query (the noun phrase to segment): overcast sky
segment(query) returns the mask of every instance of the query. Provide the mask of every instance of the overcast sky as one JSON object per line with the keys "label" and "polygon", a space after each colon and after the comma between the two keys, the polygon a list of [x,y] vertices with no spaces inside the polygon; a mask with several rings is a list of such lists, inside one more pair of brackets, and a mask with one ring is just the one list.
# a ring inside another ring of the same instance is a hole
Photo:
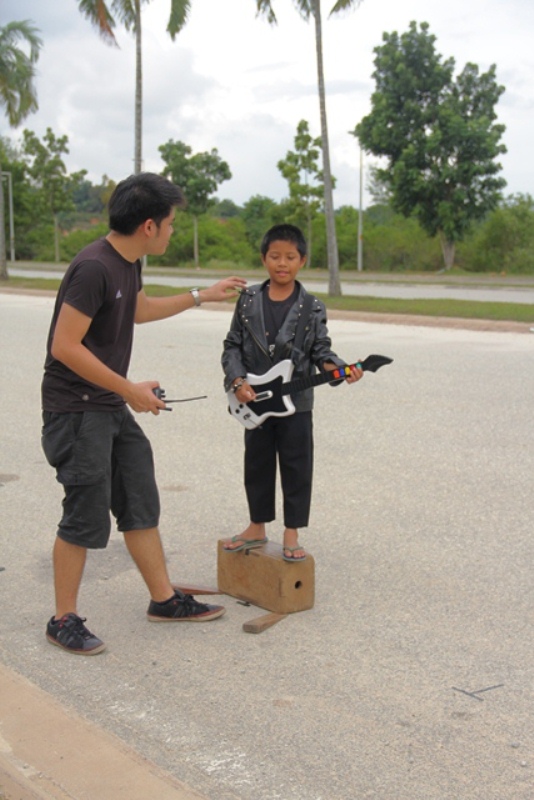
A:
{"label": "overcast sky", "polygon": [[[218,196],[242,204],[257,193],[279,201],[288,195],[286,183],[275,166],[293,147],[298,121],[308,120],[313,137],[320,134],[313,24],[302,21],[291,0],[273,0],[279,23],[274,27],[255,15],[256,0],[193,0],[188,23],[173,44],[166,30],[171,0],[153,0],[143,7],[144,128],[144,170],[162,171],[158,147],[171,139],[183,141],[195,152],[216,149],[229,165],[234,178],[219,186]],[[335,0],[323,0],[324,60],[332,171],[337,180],[334,205],[359,205],[359,154],[356,139],[348,133],[370,110],[374,48],[380,45],[383,31],[405,33],[411,21],[426,22],[437,39],[436,50],[445,58],[454,57],[457,73],[471,60],[484,72],[495,62],[498,82],[507,88],[497,107],[499,121],[507,127],[503,140],[509,151],[501,160],[507,193],[534,193],[534,0],[364,0],[358,9],[326,18]],[[42,136],[49,126],[57,136],[68,134],[70,153],[65,159],[69,172],[85,168],[94,183],[105,174],[117,181],[133,172],[135,39],[119,24],[116,33],[120,48],[108,47],[78,10],[77,0],[0,0],[0,26],[11,20],[32,20],[40,31],[44,43],[38,65],[37,89],[40,110],[26,119],[24,126]],[[22,131],[9,131],[5,117],[0,119],[0,134],[18,141]]]}

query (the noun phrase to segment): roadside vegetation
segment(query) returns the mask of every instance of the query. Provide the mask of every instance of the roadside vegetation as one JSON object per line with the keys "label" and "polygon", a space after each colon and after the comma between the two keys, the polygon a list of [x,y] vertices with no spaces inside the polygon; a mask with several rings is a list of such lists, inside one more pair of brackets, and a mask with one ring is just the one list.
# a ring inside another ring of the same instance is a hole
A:
{"label": "roadside vegetation", "polygon": [[[534,307],[530,304],[523,304],[499,302],[488,302],[446,299],[404,299],[346,295],[333,297],[326,294],[314,293],[324,301],[329,310],[336,310],[395,315],[427,316],[514,322],[531,324],[534,319]],[[12,289],[56,292],[59,286],[59,279],[11,277],[7,285]],[[146,278],[145,291],[150,295],[163,296],[176,293],[177,288],[150,283],[150,274]],[[246,270],[247,278],[251,281],[260,281],[264,277],[262,271]],[[191,277],[191,286],[182,288],[177,291],[186,291],[194,286],[194,270],[180,270],[180,274],[188,273]],[[303,282],[320,277],[308,269],[302,277]],[[406,275],[406,282],[417,283],[417,276]],[[217,280],[217,270],[211,269],[208,273]],[[504,284],[510,288],[514,283],[507,278]],[[231,265],[226,264],[225,275],[229,270]],[[380,280],[380,276],[374,275],[373,280]]]}
{"label": "roadside vegetation", "polygon": [[[189,207],[177,217],[176,232],[164,256],[149,265],[173,268],[192,265],[199,270],[217,269],[221,263],[231,264],[231,272],[257,268],[260,238],[271,225],[282,222],[296,223],[305,231],[309,246],[308,268],[327,270],[330,300],[343,305],[387,305],[375,298],[342,298],[338,273],[359,269],[360,274],[429,274],[458,269],[470,274],[534,275],[534,201],[529,194],[505,197],[499,157],[507,151],[501,140],[506,128],[497,121],[497,104],[506,87],[498,83],[495,64],[484,74],[471,62],[458,72],[454,59],[441,56],[427,22],[411,22],[408,31],[383,33],[382,44],[375,47],[375,90],[371,97],[371,112],[350,131],[363,151],[379,160],[368,169],[369,191],[374,202],[364,211],[348,205],[334,210],[332,193],[336,176],[331,176],[322,73],[320,4],[294,1],[303,18],[315,25],[319,74],[320,137],[307,120],[299,121],[292,148],[275,165],[288,184],[287,197],[280,202],[256,194],[241,205],[218,197],[220,185],[232,177],[231,168],[215,149],[195,154],[187,142],[170,140],[159,145],[163,173],[184,188]],[[8,197],[0,188],[0,281],[8,283],[8,261],[68,263],[83,246],[107,231],[105,207],[116,182],[104,174],[99,184],[90,182],[85,169],[69,174],[64,160],[69,151],[69,138],[48,128],[41,138],[26,128],[18,141],[0,137],[0,171],[7,182]],[[36,61],[43,43],[31,22],[12,22],[0,28],[0,105],[13,129],[39,108],[34,83]],[[114,27],[121,22],[136,36],[135,172],[141,171],[142,72],[141,67],[141,3],[78,2],[80,10],[110,44],[115,42]],[[189,3],[172,0],[168,31],[173,40],[187,22]],[[271,23],[277,22],[274,7],[269,0],[257,0],[258,11]],[[475,306],[486,315],[509,313],[501,303],[494,309]],[[358,0],[335,3],[332,12],[360,5]],[[455,315],[471,314],[463,303],[452,309]],[[397,300],[391,305],[413,309],[414,302]],[[428,310],[435,301],[423,301]]]}
{"label": "roadside vegetation", "polygon": [[[196,217],[184,212],[178,213],[175,231],[166,254],[158,260],[149,259],[150,266],[177,267],[193,267],[196,261],[200,269],[217,269],[220,263],[232,263],[235,269],[250,269],[259,266],[259,245],[263,234],[271,225],[293,218],[286,202],[277,203],[268,197],[254,196],[240,207],[230,200],[215,201],[206,212]],[[105,176],[101,185],[95,186],[85,179],[70,194],[72,209],[57,213],[56,222],[46,214],[35,195],[35,188],[18,181],[14,184],[15,217],[14,222],[14,251],[16,260],[43,262],[68,263],[83,246],[107,232],[105,204],[113,185]],[[515,195],[502,200],[496,209],[486,214],[456,246],[455,270],[480,276],[486,273],[513,275],[534,275],[534,199],[529,195]],[[439,238],[429,236],[414,218],[397,214],[388,203],[375,203],[362,212],[363,225],[362,248],[363,273],[439,273],[444,268]],[[345,205],[336,211],[336,221],[341,272],[356,271],[358,244],[358,209]],[[310,269],[327,269],[325,222],[321,213],[317,213],[310,223],[312,247]],[[9,254],[9,229],[6,225],[6,239]]]}

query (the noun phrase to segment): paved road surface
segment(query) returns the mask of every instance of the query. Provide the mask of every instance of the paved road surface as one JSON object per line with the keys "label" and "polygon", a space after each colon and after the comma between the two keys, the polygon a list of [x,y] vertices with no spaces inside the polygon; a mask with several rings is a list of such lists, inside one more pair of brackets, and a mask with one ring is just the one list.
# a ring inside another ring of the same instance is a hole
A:
{"label": "paved road surface", "polygon": [[[316,474],[312,520],[302,540],[316,559],[316,607],[291,616],[258,636],[243,633],[241,624],[262,612],[227,598],[227,616],[205,625],[152,625],[144,619],[148,598],[117,533],[107,550],[89,557],[81,598],[81,611],[109,647],[105,654],[87,659],[68,656],[46,642],[43,628],[53,609],[50,554],[62,493],[40,450],[39,384],[52,298],[0,294],[1,451],[0,649],[2,663],[67,709],[128,745],[209,800],[532,800],[534,781],[534,630],[532,476],[534,472],[534,342],[531,336],[333,320],[330,327],[338,352],[349,360],[375,351],[394,357],[394,363],[354,386],[316,389]],[[153,443],[163,504],[162,531],[173,577],[208,584],[216,579],[216,540],[239,532],[247,517],[241,483],[242,431],[226,413],[218,360],[229,312],[205,307],[137,330],[131,377],[157,379],[173,396],[209,395],[207,400],[175,407],[174,412],[140,419]],[[89,748],[70,756],[81,786],[85,772],[94,768]],[[280,541],[280,522],[270,525],[270,538]],[[68,748],[58,729],[56,751]],[[70,789],[75,800],[97,797]]]}
{"label": "paved road surface", "polygon": [[[342,292],[346,295],[409,299],[452,299],[461,300],[534,304],[534,288],[529,285],[522,287],[505,287],[501,286],[487,287],[445,284],[441,285],[425,285],[418,283],[387,283],[368,281],[342,281]],[[217,279],[213,277],[196,277],[160,275],[150,272],[145,277],[146,283],[166,286],[189,287],[195,284],[201,287],[210,285]],[[9,272],[13,277],[44,278],[61,278],[64,271],[10,268]],[[327,293],[328,289],[326,281],[316,281],[306,278],[306,287],[312,292]],[[250,279],[250,282],[263,280],[263,276],[258,273],[258,278]]]}

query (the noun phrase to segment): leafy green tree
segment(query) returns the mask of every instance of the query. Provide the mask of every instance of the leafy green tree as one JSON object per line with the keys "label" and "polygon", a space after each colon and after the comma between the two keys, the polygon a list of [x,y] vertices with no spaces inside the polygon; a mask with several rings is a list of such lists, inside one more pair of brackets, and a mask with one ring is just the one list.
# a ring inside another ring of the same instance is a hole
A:
{"label": "leafy green tree", "polygon": [[482,75],[475,64],[468,63],[454,81],[453,74],[455,62],[452,58],[444,61],[435,49],[435,37],[429,34],[429,24],[411,22],[409,31],[399,36],[396,32],[383,34],[383,45],[375,48],[375,91],[372,96],[372,110],[357,126],[355,132],[364,150],[387,159],[387,167],[377,174],[390,189],[394,208],[406,216],[414,215],[429,236],[439,235],[446,269],[454,264],[455,243],[462,239],[474,221],[481,219],[498,204],[504,180],[496,175],[502,167],[495,159],[507,149],[500,142],[505,127],[496,123],[495,105],[505,89],[496,82],[495,65]]}
{"label": "leafy green tree", "polygon": [[71,196],[76,211],[80,213],[85,213],[100,214],[103,210],[103,206],[96,190],[91,181],[84,177],[73,190]]}
{"label": "leafy green tree", "polygon": [[72,198],[77,211],[98,215],[103,213],[107,205],[107,203],[115,186],[115,182],[111,180],[108,176],[104,175],[100,184],[94,184],[84,176],[72,189]]}
{"label": "leafy green tree", "polygon": [[222,199],[224,200],[214,202],[213,206],[209,209],[209,213],[213,216],[223,219],[228,219],[238,217],[242,210],[235,202],[229,199]]}
{"label": "leafy green tree", "polygon": [[259,195],[252,196],[244,205],[241,216],[245,224],[246,235],[249,243],[258,258],[256,265],[260,267],[261,263],[258,256],[262,239],[267,230],[278,222],[284,221],[278,217],[279,206],[270,198]]}
{"label": "leafy green tree", "polygon": [[309,132],[309,126],[307,121],[301,120],[297,127],[297,133],[294,140],[296,150],[287,152],[285,159],[279,161],[277,166],[283,177],[288,181],[289,189],[289,211],[288,220],[306,229],[308,245],[308,267],[312,267],[312,251],[313,247],[312,230],[312,220],[322,207],[324,199],[324,185],[322,181],[322,173],[318,163],[321,147],[321,139],[312,137]]}
{"label": "leafy green tree", "polygon": [[195,265],[199,266],[198,225],[198,219],[200,215],[206,214],[209,208],[216,201],[211,197],[217,189],[219,184],[232,177],[230,169],[227,163],[221,159],[215,147],[211,151],[192,154],[192,148],[179,141],[171,140],[158,148],[163,161],[166,165],[162,174],[168,177],[183,189],[187,200],[187,213],[191,214],[193,221],[194,261]]}
{"label": "leafy green tree", "polygon": [[[34,84],[36,66],[42,42],[38,35],[39,32],[30,21],[12,22],[0,27],[0,103],[6,114],[10,127],[17,127],[27,116],[38,109],[36,92]],[[2,178],[2,168],[0,162],[0,280],[8,280],[5,233],[5,211]],[[18,46],[20,41],[29,48],[28,54]]]}
{"label": "leafy green tree", "polygon": [[[237,268],[250,268],[254,260],[254,255],[246,238],[243,220],[237,217],[233,217],[229,219],[218,219],[206,213],[198,219],[199,245],[202,255],[202,261],[204,266],[216,269],[224,268],[233,271]],[[165,254],[156,260],[151,258],[151,262],[167,266],[182,265],[193,262],[194,255],[192,241],[193,218],[183,211],[178,212],[176,229],[171,239]]]}
{"label": "leafy green tree", "polygon": [[387,205],[391,203],[392,198],[390,188],[385,179],[383,173],[375,163],[368,166],[368,178],[366,187],[372,199],[374,204],[383,205]]}
{"label": "leafy green tree", "polygon": [[[79,9],[82,13],[98,30],[104,40],[109,44],[117,45],[114,29],[116,25],[115,15],[124,25],[126,30],[134,32],[136,43],[135,113],[134,173],[142,172],[142,106],[143,84],[142,61],[142,24],[141,5],[150,0],[107,0],[78,0]],[[167,30],[173,42],[176,36],[186,24],[192,0],[171,0]]]}
{"label": "leafy green tree", "polygon": [[[329,273],[329,295],[341,295],[341,287],[339,273],[339,261],[333,201],[333,182],[331,173],[329,144],[326,107],[326,98],[323,59],[321,5],[320,0],[294,0],[297,9],[306,21],[313,19],[315,27],[315,35],[318,87],[320,111],[322,151],[323,158],[324,202],[327,237],[328,267]],[[272,0],[256,0],[258,14],[265,15],[269,23],[274,24],[276,20]],[[330,12],[330,16],[336,13],[359,5],[362,0],[337,0]]]}
{"label": "leafy green tree", "polygon": [[[33,250],[31,244],[31,234],[36,225],[32,199],[33,199],[32,190],[28,182],[25,163],[22,159],[19,148],[12,144],[8,138],[0,138],[0,162],[5,172],[9,174],[11,179],[12,201],[13,221],[10,219],[9,232],[13,231],[14,237],[13,248],[16,258],[28,259],[33,257]],[[6,227],[6,241],[8,236]]]}
{"label": "leafy green tree", "polygon": [[28,130],[23,130],[23,142],[22,151],[27,160],[27,170],[33,186],[36,190],[36,197],[44,213],[52,216],[54,229],[54,247],[55,261],[60,262],[59,233],[58,215],[62,212],[75,208],[72,198],[72,191],[74,186],[81,183],[85,177],[85,171],[68,175],[65,164],[62,159],[62,155],[68,153],[68,139],[66,135],[56,137],[51,128],[47,129],[42,141],[32,132]]}

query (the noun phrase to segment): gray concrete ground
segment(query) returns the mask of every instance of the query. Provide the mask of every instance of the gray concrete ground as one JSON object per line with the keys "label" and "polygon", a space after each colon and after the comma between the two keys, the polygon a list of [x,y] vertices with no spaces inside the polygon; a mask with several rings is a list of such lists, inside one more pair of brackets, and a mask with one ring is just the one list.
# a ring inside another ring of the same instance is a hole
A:
{"label": "gray concrete ground", "polygon": [[[352,387],[316,389],[316,473],[312,523],[301,539],[316,559],[316,604],[313,610],[294,614],[258,636],[242,633],[241,624],[262,612],[226,597],[227,615],[204,625],[152,625],[146,621],[146,591],[116,532],[107,551],[90,554],[81,596],[81,611],[109,649],[93,659],[68,656],[46,642],[43,628],[53,609],[50,555],[62,493],[41,453],[39,385],[52,298],[0,293],[1,400],[0,501],[2,532],[0,558],[1,648],[3,668],[31,683],[71,715],[77,715],[203,797],[215,800],[527,800],[534,798],[533,523],[532,492],[534,465],[534,339],[524,334],[413,327],[336,319],[329,324],[337,352],[349,361],[376,352],[394,357],[394,363]],[[140,419],[154,446],[163,505],[162,532],[173,578],[206,584],[216,581],[216,540],[240,531],[247,518],[242,481],[242,429],[226,414],[219,364],[220,345],[230,320],[227,310],[203,308],[137,330],[131,377],[160,380],[170,398],[208,394],[207,400],[175,406],[173,412]],[[81,762],[71,753],[69,732],[58,726],[54,752],[67,753],[78,773],[62,797],[96,800],[83,783],[84,769],[94,769],[88,751]],[[2,753],[15,746],[0,721]],[[270,539],[280,541],[281,521],[270,525]]]}

